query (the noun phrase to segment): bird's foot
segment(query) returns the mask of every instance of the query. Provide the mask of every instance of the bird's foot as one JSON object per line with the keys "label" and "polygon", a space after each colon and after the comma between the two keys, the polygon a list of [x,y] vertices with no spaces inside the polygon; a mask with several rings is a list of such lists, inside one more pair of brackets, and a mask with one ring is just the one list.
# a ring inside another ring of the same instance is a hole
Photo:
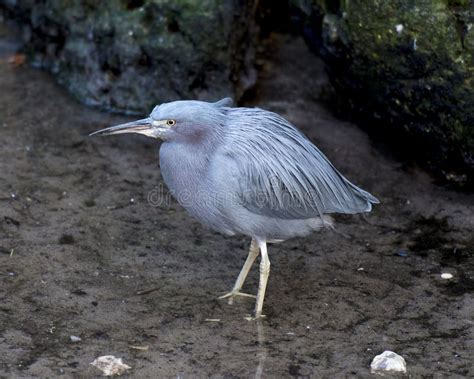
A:
{"label": "bird's foot", "polygon": [[255,315],[253,316],[249,315],[243,318],[246,320],[249,321],[254,321],[261,320],[266,317],[266,315],[260,314],[259,315]]}
{"label": "bird's foot", "polygon": [[234,304],[233,303],[233,299],[238,296],[245,297],[256,298],[256,296],[254,295],[240,292],[237,290],[232,290],[232,291],[226,294],[219,297],[217,298],[220,299],[224,299],[229,298],[228,303],[230,305]]}

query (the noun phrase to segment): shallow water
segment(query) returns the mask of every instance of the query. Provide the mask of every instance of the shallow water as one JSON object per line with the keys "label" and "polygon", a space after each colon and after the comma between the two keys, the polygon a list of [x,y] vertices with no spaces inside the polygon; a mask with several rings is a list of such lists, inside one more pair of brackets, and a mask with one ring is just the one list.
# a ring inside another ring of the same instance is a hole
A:
{"label": "shallow water", "polygon": [[[336,119],[319,100],[329,86],[321,62],[308,52],[302,41],[276,35],[264,61],[260,82],[253,104],[282,113],[303,130],[347,177],[380,198],[382,202],[366,220],[360,217],[338,217],[338,230],[352,239],[328,231],[270,246],[271,272],[264,310],[267,317],[260,322],[248,322],[244,318],[253,308],[253,299],[241,298],[231,306],[215,299],[230,289],[246,257],[249,239],[241,237],[228,238],[205,229],[174,202],[152,207],[147,198],[162,187],[155,143],[139,136],[87,138],[88,132],[127,120],[78,105],[47,73],[7,62],[16,45],[1,43],[7,39],[1,32],[0,84],[0,372],[9,377],[99,376],[99,372],[88,364],[101,355],[113,354],[131,366],[130,377],[368,377],[371,358],[387,349],[404,356],[412,377],[466,377],[474,375],[472,364],[474,263],[474,197],[435,186],[430,177],[409,163],[396,161],[355,125]],[[258,270],[254,268],[243,290],[256,293]],[[453,280],[441,279],[442,272],[453,273]],[[81,342],[70,342],[70,335],[81,337]]]}

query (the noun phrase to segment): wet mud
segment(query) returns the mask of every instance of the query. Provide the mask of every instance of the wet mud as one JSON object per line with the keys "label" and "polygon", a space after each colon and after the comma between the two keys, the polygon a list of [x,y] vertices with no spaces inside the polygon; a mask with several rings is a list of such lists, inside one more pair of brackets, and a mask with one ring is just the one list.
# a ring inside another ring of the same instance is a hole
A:
{"label": "wet mud", "polygon": [[[280,112],[302,129],[347,177],[382,200],[369,216],[337,216],[338,233],[327,231],[269,246],[271,270],[264,311],[267,317],[258,323],[243,319],[253,309],[253,299],[239,298],[232,306],[216,298],[230,289],[246,257],[250,239],[242,236],[229,238],[205,229],[167,195],[160,176],[157,143],[140,136],[88,138],[88,133],[129,119],[101,112],[79,105],[47,74],[9,60],[12,44],[1,43],[0,80],[0,371],[1,377],[96,377],[101,373],[89,364],[98,356],[113,354],[132,367],[124,376],[153,377],[312,377],[317,378],[368,377],[371,358],[385,350],[392,350],[405,357],[410,377],[473,377],[474,197],[435,185],[430,177],[412,163],[395,159],[381,143],[370,139],[359,127],[334,117],[323,100],[330,89],[322,64],[298,39],[282,36],[275,38],[270,60],[262,57],[260,83],[249,104]],[[256,293],[258,270],[254,267],[243,290]],[[452,280],[441,279],[441,273],[452,273]],[[70,336],[82,338],[72,343]]]}

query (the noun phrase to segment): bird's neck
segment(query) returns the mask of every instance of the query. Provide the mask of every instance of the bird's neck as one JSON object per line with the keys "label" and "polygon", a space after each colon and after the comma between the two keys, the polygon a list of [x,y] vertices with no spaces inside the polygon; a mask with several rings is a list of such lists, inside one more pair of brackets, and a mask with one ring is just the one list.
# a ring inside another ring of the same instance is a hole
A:
{"label": "bird's neck", "polygon": [[210,157],[214,148],[210,149],[210,146],[198,145],[176,142],[164,142],[160,149],[160,165],[163,178],[170,190],[177,196],[190,196],[199,191],[206,180]]}

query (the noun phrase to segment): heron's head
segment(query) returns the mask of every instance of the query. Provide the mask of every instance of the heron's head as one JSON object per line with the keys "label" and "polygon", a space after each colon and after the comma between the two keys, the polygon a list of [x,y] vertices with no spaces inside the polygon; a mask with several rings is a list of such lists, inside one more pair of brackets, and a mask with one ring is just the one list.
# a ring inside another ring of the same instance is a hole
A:
{"label": "heron's head", "polygon": [[166,141],[178,140],[197,142],[207,135],[218,131],[222,126],[225,115],[222,109],[232,106],[232,99],[225,98],[217,102],[211,103],[200,101],[176,101],[159,105],[155,107],[149,117],[123,124],[102,129],[90,134],[91,135],[109,135],[131,133],[143,134],[149,137],[165,140]]}

